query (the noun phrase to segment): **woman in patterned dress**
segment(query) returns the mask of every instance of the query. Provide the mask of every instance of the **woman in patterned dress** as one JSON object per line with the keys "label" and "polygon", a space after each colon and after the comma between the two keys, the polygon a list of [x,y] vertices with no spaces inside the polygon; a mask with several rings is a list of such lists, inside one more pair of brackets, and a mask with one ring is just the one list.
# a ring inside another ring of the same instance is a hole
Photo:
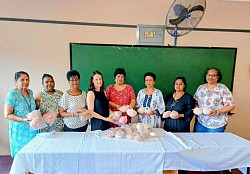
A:
{"label": "woman in patterned dress", "polygon": [[[117,82],[115,84],[108,86],[106,90],[106,94],[107,98],[109,101],[110,110],[113,111],[118,111],[120,107],[124,106],[129,105],[129,108],[134,108],[135,104],[135,95],[134,90],[132,86],[124,83],[125,82],[126,74],[125,69],[121,68],[117,68],[114,73],[115,82]],[[129,116],[128,117],[126,112],[123,112],[122,114],[123,116],[127,116],[127,124],[131,122],[131,118]],[[111,123],[112,128],[113,127],[117,127],[117,125]]]}
{"label": "woman in patterned dress", "polygon": [[212,109],[209,115],[203,114],[197,115],[197,116],[194,129],[195,132],[224,132],[226,128],[228,121],[228,117],[227,113],[232,111],[235,107],[235,106],[232,94],[228,88],[223,84],[219,83],[222,79],[222,75],[219,69],[217,68],[210,68],[206,70],[205,76],[205,80],[207,83],[199,86],[194,95],[194,98],[198,103],[199,108],[208,107]]}
{"label": "woman in patterned dress", "polygon": [[84,132],[87,130],[88,124],[88,120],[91,116],[87,114],[83,115],[82,113],[87,110],[86,109],[86,93],[80,89],[79,90],[80,82],[80,76],[79,72],[75,70],[72,70],[67,72],[67,78],[70,88],[70,89],[65,92],[60,100],[59,105],[59,112],[62,117],[63,117],[64,125],[63,131],[78,132]]}
{"label": "woman in patterned dress", "polygon": [[[152,127],[156,128],[161,127],[161,116],[165,110],[165,106],[163,97],[162,92],[154,87],[156,78],[155,74],[151,72],[148,72],[144,74],[144,79],[146,87],[147,88],[142,89],[138,92],[137,99],[137,106],[136,104],[137,111],[139,115],[138,122],[150,124]],[[142,111],[138,108],[144,108],[144,111]]]}
{"label": "woman in patterned dress", "polygon": [[9,132],[10,144],[11,156],[14,158],[18,151],[24,146],[32,139],[35,137],[38,132],[37,130],[31,130],[30,128],[29,121],[32,121],[31,120],[27,118],[27,114],[31,112],[36,109],[35,101],[33,95],[33,91],[28,88],[30,83],[30,79],[28,73],[27,73],[23,71],[20,71],[15,73],[15,78],[16,88],[13,89],[8,93],[5,101],[4,114],[7,119],[9,119]]}
{"label": "woman in patterned dress", "polygon": [[[48,112],[54,112],[58,113],[59,105],[59,101],[61,97],[64,94],[59,90],[55,89],[55,83],[53,77],[49,74],[43,74],[42,79],[42,83],[43,87],[42,91],[37,94],[36,94],[35,98],[37,110],[39,108],[43,115],[44,114]],[[62,117],[58,116],[53,124],[48,124],[48,126],[40,130],[40,132],[49,132],[53,130],[54,130],[58,132],[62,131],[64,123]]]}

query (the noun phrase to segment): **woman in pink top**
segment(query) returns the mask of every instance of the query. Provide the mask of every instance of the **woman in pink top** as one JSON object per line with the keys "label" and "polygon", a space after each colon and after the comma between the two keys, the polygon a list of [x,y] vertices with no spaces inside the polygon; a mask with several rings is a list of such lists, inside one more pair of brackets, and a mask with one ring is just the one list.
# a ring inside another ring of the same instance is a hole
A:
{"label": "woman in pink top", "polygon": [[[106,90],[106,94],[107,98],[109,101],[110,110],[113,111],[117,111],[123,106],[129,105],[129,108],[134,108],[135,104],[135,94],[134,90],[132,86],[124,83],[125,82],[126,74],[125,70],[122,68],[117,68],[114,73],[115,82],[117,82],[115,84],[108,86]],[[121,114],[124,116],[127,116],[127,123],[126,124],[130,123],[131,121],[130,117],[128,116],[127,115],[125,111]],[[115,127],[118,125],[111,124],[111,126]]]}

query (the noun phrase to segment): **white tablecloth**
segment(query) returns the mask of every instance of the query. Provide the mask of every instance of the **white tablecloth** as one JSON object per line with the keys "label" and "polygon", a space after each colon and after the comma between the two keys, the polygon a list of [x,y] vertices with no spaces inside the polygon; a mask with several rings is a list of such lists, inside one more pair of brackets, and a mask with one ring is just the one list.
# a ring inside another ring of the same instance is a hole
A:
{"label": "white tablecloth", "polygon": [[105,137],[102,133],[95,132],[79,133],[56,133],[48,137],[37,136],[16,155],[10,173],[17,174],[22,174],[25,172],[29,171],[36,174],[98,174],[110,174],[114,173],[119,174],[134,174],[143,173],[147,174],[151,173],[162,174],[165,155],[165,151],[159,139],[157,138],[152,138],[142,142],[137,142],[123,139],[109,138]]}
{"label": "white tablecloth", "polygon": [[[166,151],[166,155],[164,165],[164,170],[177,170],[202,171],[217,171],[238,168],[250,167],[250,141],[242,138],[231,133],[177,133],[173,134],[178,138],[174,138],[167,133],[161,140],[162,143]],[[174,140],[180,138],[184,145]]]}
{"label": "white tablecloth", "polygon": [[56,133],[47,137],[37,136],[20,151],[15,157],[10,174],[22,174],[28,171],[38,174],[90,174],[110,174],[114,173],[119,174],[135,174],[139,173],[152,174],[162,173],[163,170],[176,170],[211,171],[245,167],[250,167],[250,142],[235,135],[230,133],[168,133],[161,129],[155,129],[157,133],[157,138],[150,138],[143,142],[136,142],[122,139],[108,138],[104,137],[99,131],[83,133]]}

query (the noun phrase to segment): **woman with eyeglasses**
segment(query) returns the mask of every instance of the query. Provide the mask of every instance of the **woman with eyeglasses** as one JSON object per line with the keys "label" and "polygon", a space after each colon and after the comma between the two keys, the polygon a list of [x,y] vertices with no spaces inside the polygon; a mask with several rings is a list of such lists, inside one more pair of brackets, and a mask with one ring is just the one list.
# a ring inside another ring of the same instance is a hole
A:
{"label": "woman with eyeglasses", "polygon": [[[146,123],[150,125],[154,128],[158,128],[161,127],[161,116],[165,110],[165,106],[163,97],[162,92],[154,87],[156,79],[156,75],[152,72],[148,72],[144,74],[144,80],[146,88],[142,89],[138,92],[137,98],[137,102],[136,106],[138,114],[139,114],[138,121],[138,122],[142,123]],[[143,109],[140,108],[145,108]]]}
{"label": "woman with eyeglasses", "polygon": [[79,72],[75,70],[72,70],[67,72],[67,78],[70,88],[70,89],[65,92],[60,100],[59,105],[59,112],[62,117],[63,117],[64,125],[63,131],[72,132],[84,132],[87,130],[88,122],[89,117],[90,119],[90,114],[87,113],[86,106],[87,108],[86,101],[86,94],[83,90],[79,89],[80,83],[80,76]]}
{"label": "woman with eyeglasses", "polygon": [[222,75],[219,69],[217,68],[210,68],[206,70],[205,77],[206,84],[200,85],[196,91],[194,95],[194,97],[198,104],[198,107],[203,109],[203,112],[197,115],[197,116],[194,129],[195,132],[224,132],[228,123],[228,117],[227,113],[232,111],[235,107],[235,105],[233,97],[231,92],[225,85],[220,83],[222,79]]}
{"label": "woman with eyeglasses", "polygon": [[171,94],[168,95],[165,99],[165,106],[166,104],[165,111],[167,112],[163,113],[169,112],[168,117],[162,118],[165,120],[164,129],[164,130],[172,132],[190,132],[190,123],[193,117],[193,109],[195,106],[195,101],[193,98],[193,96],[186,92],[186,88],[187,86],[185,77],[177,77],[174,82],[174,88],[175,92]]}
{"label": "woman with eyeglasses", "polygon": [[[115,83],[116,84],[109,85],[106,90],[106,96],[109,101],[110,110],[113,111],[119,111],[121,107],[126,106],[131,109],[135,107],[135,94],[134,90],[132,86],[128,84],[125,84],[126,73],[124,68],[117,68],[114,73]],[[126,116],[127,117],[127,121],[126,124],[131,123],[131,119],[129,116],[128,117],[126,112],[122,112],[122,116]],[[111,123],[112,128],[113,127],[117,127],[118,125]]]}

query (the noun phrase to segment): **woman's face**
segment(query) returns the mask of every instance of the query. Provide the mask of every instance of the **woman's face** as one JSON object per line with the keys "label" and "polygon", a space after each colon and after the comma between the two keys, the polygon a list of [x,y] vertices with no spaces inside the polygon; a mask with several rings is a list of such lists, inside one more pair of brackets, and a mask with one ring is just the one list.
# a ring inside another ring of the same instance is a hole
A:
{"label": "woman's face", "polygon": [[70,87],[70,88],[74,89],[78,89],[80,84],[80,80],[77,75],[76,76],[72,76],[69,81]]}
{"label": "woman's face", "polygon": [[30,81],[29,77],[25,74],[21,74],[19,78],[16,82],[16,83],[18,87],[19,88],[23,90],[24,89],[28,89]]}
{"label": "woman's face", "polygon": [[155,81],[153,78],[154,77],[148,76],[146,76],[145,79],[145,84],[147,88],[154,87]]}
{"label": "woman's face", "polygon": [[125,80],[125,76],[122,74],[118,74],[117,76],[116,74],[115,80],[116,84],[120,85],[124,84]]}
{"label": "woman's face", "polygon": [[93,77],[92,83],[94,84],[95,89],[100,89],[103,84],[103,80],[101,75],[99,74],[95,74]]}
{"label": "woman's face", "polygon": [[174,87],[176,92],[183,92],[185,87],[185,85],[181,79],[177,79],[175,82]]}
{"label": "woman's face", "polygon": [[53,92],[54,91],[55,83],[53,79],[54,78],[49,77],[45,77],[43,80],[43,83],[42,84],[45,91],[49,92]]}
{"label": "woman's face", "polygon": [[218,73],[215,69],[211,69],[207,71],[206,78],[207,83],[212,84],[217,84],[218,79],[219,79]]}

